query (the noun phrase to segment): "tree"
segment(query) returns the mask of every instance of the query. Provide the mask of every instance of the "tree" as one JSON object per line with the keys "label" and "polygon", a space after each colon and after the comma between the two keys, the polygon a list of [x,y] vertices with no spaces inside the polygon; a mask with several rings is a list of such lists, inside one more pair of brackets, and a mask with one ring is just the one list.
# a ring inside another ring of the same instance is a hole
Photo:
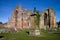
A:
{"label": "tree", "polygon": [[0,24],[3,24],[1,21]]}
{"label": "tree", "polygon": [[58,24],[58,30],[60,27],[60,21],[56,24]]}

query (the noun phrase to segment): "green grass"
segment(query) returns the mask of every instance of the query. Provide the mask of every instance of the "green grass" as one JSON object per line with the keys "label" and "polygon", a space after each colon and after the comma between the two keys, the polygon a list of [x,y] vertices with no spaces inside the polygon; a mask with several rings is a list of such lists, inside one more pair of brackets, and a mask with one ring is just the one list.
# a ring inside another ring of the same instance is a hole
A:
{"label": "green grass", "polygon": [[[26,30],[21,30],[18,32],[13,32],[9,33],[11,32],[7,33],[1,33],[0,35],[4,36],[4,40],[60,40],[60,34],[56,34],[50,33],[52,31],[49,31],[41,30],[41,35],[40,36],[36,36],[28,35],[26,32]],[[55,31],[54,30],[54,32],[55,32]]]}

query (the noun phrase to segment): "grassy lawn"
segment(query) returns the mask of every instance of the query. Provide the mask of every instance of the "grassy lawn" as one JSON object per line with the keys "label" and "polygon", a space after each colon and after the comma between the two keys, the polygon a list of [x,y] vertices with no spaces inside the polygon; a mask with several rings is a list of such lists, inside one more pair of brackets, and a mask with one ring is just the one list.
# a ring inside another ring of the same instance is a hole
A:
{"label": "grassy lawn", "polygon": [[49,31],[41,30],[41,35],[40,36],[36,36],[28,35],[25,30],[21,30],[18,32],[6,33],[1,33],[0,35],[4,36],[3,39],[4,40],[60,40],[60,34],[56,34],[50,32],[52,31]]}

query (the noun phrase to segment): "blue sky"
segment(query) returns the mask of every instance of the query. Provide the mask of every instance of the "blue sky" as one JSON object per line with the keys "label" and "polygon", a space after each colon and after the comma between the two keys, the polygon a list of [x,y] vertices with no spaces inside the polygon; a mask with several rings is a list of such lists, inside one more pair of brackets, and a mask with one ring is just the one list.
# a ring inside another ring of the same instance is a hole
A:
{"label": "blue sky", "polygon": [[38,11],[39,10],[41,12],[45,9],[49,7],[52,7],[54,10],[56,14],[56,21],[59,21],[60,19],[60,0],[0,0],[0,22],[3,22],[4,23],[8,21],[8,18],[10,18],[13,10],[16,6],[17,4],[21,6],[22,9],[26,8],[33,11],[35,5]]}

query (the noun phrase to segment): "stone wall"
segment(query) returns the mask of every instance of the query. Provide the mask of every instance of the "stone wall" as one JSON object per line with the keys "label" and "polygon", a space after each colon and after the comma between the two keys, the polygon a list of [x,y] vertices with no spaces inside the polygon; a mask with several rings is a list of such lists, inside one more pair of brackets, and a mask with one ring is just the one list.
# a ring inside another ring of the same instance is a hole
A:
{"label": "stone wall", "polygon": [[[8,28],[10,26],[11,27],[19,29],[25,28],[29,28],[29,23],[30,25],[29,21],[29,19],[30,21],[29,16],[32,12],[31,11],[26,9],[22,10],[19,6],[16,6],[16,7],[13,11],[12,15],[8,22],[8,26],[9,24]],[[18,13],[16,13],[17,10]],[[16,14],[18,15],[15,15]],[[17,16],[17,17],[16,18],[16,16]],[[17,22],[16,23],[16,21],[17,21]]]}

